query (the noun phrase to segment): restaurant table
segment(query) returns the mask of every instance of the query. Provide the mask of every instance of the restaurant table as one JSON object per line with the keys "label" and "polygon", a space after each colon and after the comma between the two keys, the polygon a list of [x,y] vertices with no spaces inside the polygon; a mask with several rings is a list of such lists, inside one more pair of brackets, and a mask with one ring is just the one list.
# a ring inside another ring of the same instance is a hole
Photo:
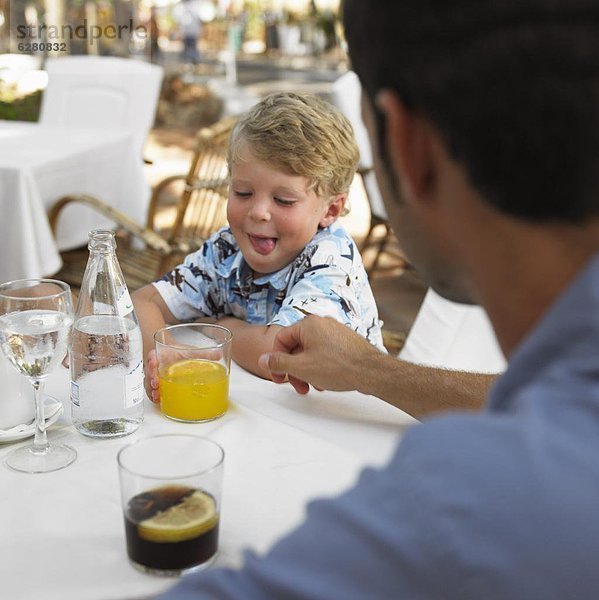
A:
{"label": "restaurant table", "polygon": [[[148,575],[135,570],[127,560],[116,458],[118,450],[131,441],[150,435],[169,432],[192,433],[208,437],[224,447],[225,459],[219,552],[214,565],[238,566],[245,548],[261,554],[302,521],[309,500],[337,495],[352,485],[363,467],[385,465],[404,430],[417,421],[379,399],[354,392],[347,393],[311,391],[307,396],[297,395],[289,384],[278,385],[258,378],[233,364],[230,387],[230,410],[218,420],[195,424],[174,422],[162,416],[157,407],[146,400],[145,420],[138,431],[126,437],[108,440],[92,440],[77,433],[70,423],[68,371],[62,367],[48,379],[47,392],[63,401],[65,412],[49,431],[50,442],[65,442],[78,450],[77,460],[65,469],[45,474],[21,474],[0,464],[0,597],[15,600],[87,600],[133,599],[152,596],[174,584],[175,579]],[[18,443],[0,445],[0,462]]]}
{"label": "restaurant table", "polygon": [[144,174],[142,157],[138,156],[130,133],[123,130],[44,126],[37,123],[0,121],[0,281],[29,277],[49,276],[59,270],[62,265],[59,252],[86,244],[88,230],[97,227],[114,227],[113,223],[86,206],[67,206],[61,215],[55,240],[50,229],[46,211],[63,195],[82,193],[94,195],[127,214],[140,223],[144,223],[150,190]]}

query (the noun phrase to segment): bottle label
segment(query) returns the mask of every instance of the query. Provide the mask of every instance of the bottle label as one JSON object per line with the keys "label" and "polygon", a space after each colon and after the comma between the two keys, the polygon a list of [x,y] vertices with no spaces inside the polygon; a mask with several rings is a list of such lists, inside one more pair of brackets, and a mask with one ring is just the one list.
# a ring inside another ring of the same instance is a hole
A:
{"label": "bottle label", "polygon": [[135,367],[125,375],[124,386],[125,393],[124,396],[125,408],[129,408],[138,404],[143,401],[144,393],[144,382],[143,361],[140,360],[136,367]]}
{"label": "bottle label", "polygon": [[72,381],[71,382],[71,403],[79,407],[80,406],[79,393],[79,386],[76,382]]}
{"label": "bottle label", "polygon": [[117,301],[117,306],[118,316],[124,317],[134,310],[133,304],[127,287],[123,286],[121,293]]}

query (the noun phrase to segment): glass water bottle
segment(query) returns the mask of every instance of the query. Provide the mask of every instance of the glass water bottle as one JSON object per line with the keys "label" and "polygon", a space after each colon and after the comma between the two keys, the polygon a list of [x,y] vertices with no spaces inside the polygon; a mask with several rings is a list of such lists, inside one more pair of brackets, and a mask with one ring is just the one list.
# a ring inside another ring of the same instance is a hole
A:
{"label": "glass water bottle", "polygon": [[124,278],[116,257],[114,232],[97,228],[89,233],[89,256],[77,305],[72,333],[70,358],[72,423],[79,432],[89,437],[104,438],[123,436],[134,432],[143,420],[144,402],[143,348],[141,332]]}

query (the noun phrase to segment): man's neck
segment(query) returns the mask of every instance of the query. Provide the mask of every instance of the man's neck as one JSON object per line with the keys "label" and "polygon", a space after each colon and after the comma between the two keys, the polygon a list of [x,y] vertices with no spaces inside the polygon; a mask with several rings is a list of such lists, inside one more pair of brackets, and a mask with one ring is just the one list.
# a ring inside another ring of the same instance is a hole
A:
{"label": "man's neck", "polygon": [[494,243],[488,245],[484,261],[477,261],[475,276],[480,301],[487,311],[492,322],[503,351],[508,357],[534,327],[542,316],[559,296],[572,282],[591,257],[599,251],[599,221],[585,226],[574,227],[548,225],[536,226],[519,223],[503,234],[496,232],[499,237],[494,236]]}

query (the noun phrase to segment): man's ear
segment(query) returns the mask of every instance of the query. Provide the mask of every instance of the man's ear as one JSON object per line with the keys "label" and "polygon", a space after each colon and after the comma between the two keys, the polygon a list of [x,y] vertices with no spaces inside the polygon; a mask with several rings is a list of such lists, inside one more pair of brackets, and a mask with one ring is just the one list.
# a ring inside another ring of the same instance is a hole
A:
{"label": "man's ear", "polygon": [[347,200],[347,193],[335,195],[329,203],[326,211],[318,224],[322,227],[327,227],[337,220],[339,216],[342,216]]}
{"label": "man's ear", "polygon": [[426,120],[416,113],[407,109],[400,97],[392,90],[383,90],[377,94],[376,101],[377,107],[385,115],[386,137],[386,142],[392,169],[396,169],[407,199],[425,196],[434,174],[430,129]]}

